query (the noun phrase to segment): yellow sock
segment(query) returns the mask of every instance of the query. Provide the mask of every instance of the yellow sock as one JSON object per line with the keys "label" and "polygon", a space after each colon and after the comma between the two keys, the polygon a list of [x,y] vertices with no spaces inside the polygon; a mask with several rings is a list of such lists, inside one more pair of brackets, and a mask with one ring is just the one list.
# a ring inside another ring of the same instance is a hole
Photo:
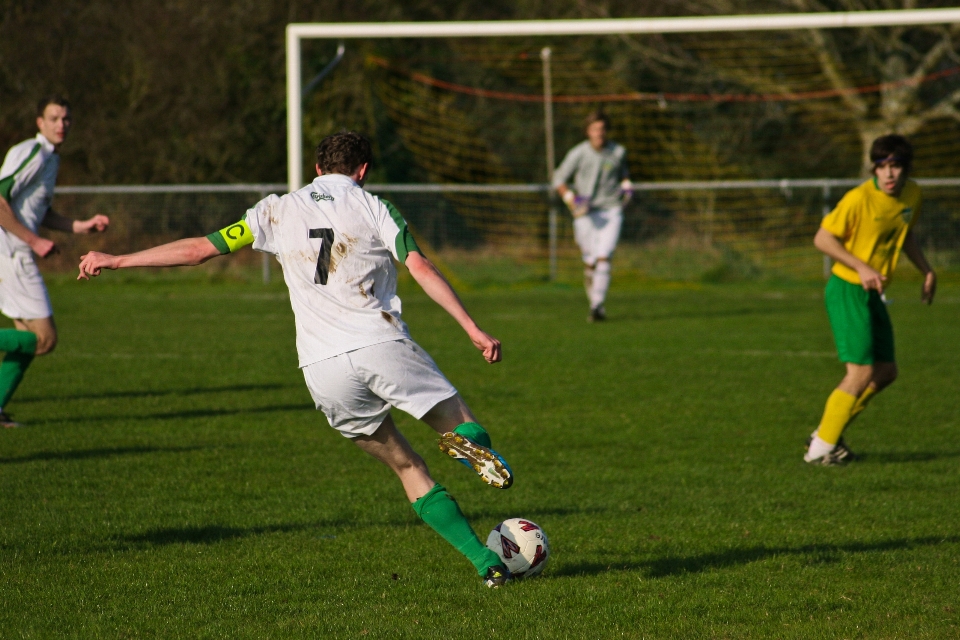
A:
{"label": "yellow sock", "polygon": [[853,416],[853,410],[858,398],[839,389],[835,389],[828,398],[822,418],[817,433],[818,437],[829,444],[836,444],[846,426]]}
{"label": "yellow sock", "polygon": [[875,386],[871,384],[866,388],[858,398],[851,412],[851,419],[856,416],[865,409],[871,398],[878,392]]}

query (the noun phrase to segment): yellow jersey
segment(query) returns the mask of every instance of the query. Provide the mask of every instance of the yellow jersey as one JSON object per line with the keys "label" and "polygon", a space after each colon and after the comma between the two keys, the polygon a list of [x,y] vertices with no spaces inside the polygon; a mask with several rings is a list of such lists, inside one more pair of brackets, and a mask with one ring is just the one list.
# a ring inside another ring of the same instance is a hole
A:
{"label": "yellow jersey", "polygon": [[[899,197],[889,196],[878,187],[874,177],[846,193],[832,212],[823,219],[821,227],[840,239],[847,251],[877,271],[889,280],[896,266],[900,252],[907,234],[919,218],[922,201],[920,187],[912,180],[907,180]],[[837,261],[831,271],[842,279],[853,284],[861,284],[857,271]]]}

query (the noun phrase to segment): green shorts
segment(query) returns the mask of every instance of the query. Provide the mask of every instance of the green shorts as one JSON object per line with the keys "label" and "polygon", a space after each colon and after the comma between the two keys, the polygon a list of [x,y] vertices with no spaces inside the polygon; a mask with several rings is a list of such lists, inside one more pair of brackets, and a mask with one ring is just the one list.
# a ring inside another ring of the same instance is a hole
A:
{"label": "green shorts", "polygon": [[886,306],[876,290],[866,291],[858,284],[852,284],[833,274],[825,287],[825,302],[839,357],[842,362],[866,365],[882,362],[895,362],[893,329]]}

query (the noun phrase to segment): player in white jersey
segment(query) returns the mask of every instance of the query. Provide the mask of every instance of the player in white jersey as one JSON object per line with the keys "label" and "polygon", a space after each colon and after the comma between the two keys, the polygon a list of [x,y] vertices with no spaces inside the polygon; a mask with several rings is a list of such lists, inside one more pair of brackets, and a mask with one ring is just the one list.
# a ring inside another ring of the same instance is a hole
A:
{"label": "player in white jersey", "polygon": [[497,587],[511,578],[497,555],[482,544],[447,490],[433,480],[425,464],[396,427],[389,411],[392,405],[422,420],[441,434],[439,446],[446,453],[473,468],[486,483],[503,489],[511,486],[514,477],[502,457],[490,448],[490,438],[458,393],[423,349],[413,342],[401,317],[401,302],[397,296],[395,260],[404,264],[423,289],[462,326],[473,343],[490,364],[501,360],[501,343],[478,327],[446,280],[420,252],[403,218],[392,204],[362,190],[372,156],[370,143],[360,134],[345,132],[325,138],[317,148],[317,177],[310,185],[281,197],[270,196],[248,210],[241,221],[207,237],[181,240],[122,257],[95,252],[82,256],[79,279],[99,275],[103,268],[194,265],[252,244],[254,249],[276,255],[281,263],[295,318],[299,363],[317,408],[324,412],[331,426],[396,472],[417,515],[471,561],[488,586]]}
{"label": "player in white jersey", "polygon": [[5,354],[0,370],[0,426],[19,427],[4,410],[34,357],[51,352],[57,344],[57,333],[45,284],[33,257],[34,253],[43,258],[56,251],[55,243],[36,234],[40,226],[75,233],[89,233],[105,230],[109,224],[107,216],[97,215],[85,221],[72,220],[57,213],[51,207],[59,165],[57,150],[68,134],[71,124],[69,103],[59,96],[51,96],[39,101],[37,109],[37,135],[12,147],[7,153],[0,169],[0,313],[13,320],[16,329],[0,329],[0,348]]}
{"label": "player in white jersey", "polygon": [[596,110],[588,115],[585,121],[587,139],[571,149],[554,173],[553,186],[570,209],[574,219],[574,236],[583,256],[585,288],[590,306],[589,322],[603,321],[606,317],[604,304],[610,281],[611,266],[610,261],[618,240],[622,224],[622,210],[632,197],[633,189],[628,172],[625,147],[607,139],[610,122],[602,110]]}

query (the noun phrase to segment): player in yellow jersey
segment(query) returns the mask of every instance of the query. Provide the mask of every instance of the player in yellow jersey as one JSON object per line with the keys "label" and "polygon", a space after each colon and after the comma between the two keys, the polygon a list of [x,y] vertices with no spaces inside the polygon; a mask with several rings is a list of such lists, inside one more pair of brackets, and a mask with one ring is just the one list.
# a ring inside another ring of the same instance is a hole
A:
{"label": "player in yellow jersey", "polygon": [[920,215],[922,199],[919,185],[908,179],[913,157],[912,145],[902,135],[887,135],[874,140],[870,153],[874,177],[848,192],[829,215],[824,218],[814,240],[815,246],[835,261],[825,292],[825,303],[840,359],[846,365],[846,375],[829,397],[820,424],[811,437],[805,459],[808,463],[829,466],[847,462],[855,458],[841,438],[845,428],[866,407],[872,396],[891,384],[897,377],[892,326],[883,296],[902,250],[925,276],[920,299],[928,304],[932,303],[936,287],[936,276],[927,261],[912,230]]}

